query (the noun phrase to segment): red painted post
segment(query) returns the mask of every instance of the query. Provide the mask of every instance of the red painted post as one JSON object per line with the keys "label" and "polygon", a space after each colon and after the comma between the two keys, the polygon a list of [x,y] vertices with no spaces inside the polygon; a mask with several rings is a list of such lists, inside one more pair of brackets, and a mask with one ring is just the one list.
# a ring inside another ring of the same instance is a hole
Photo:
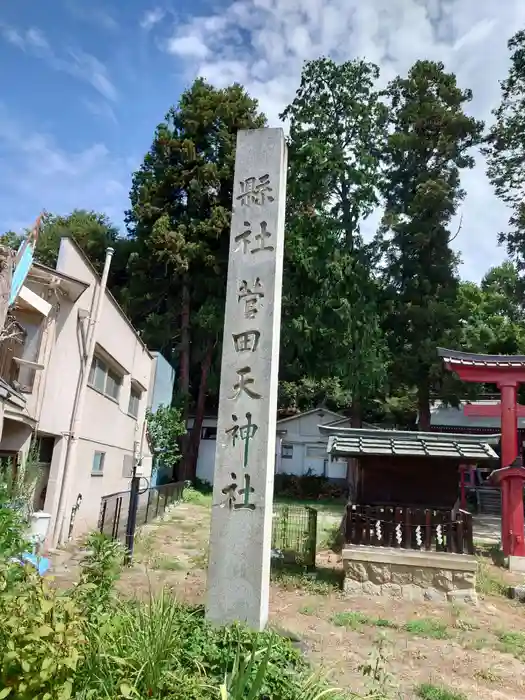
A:
{"label": "red painted post", "polygon": [[509,518],[510,520],[509,526],[510,541],[509,554],[514,556],[525,557],[524,527],[525,525],[524,519],[523,496],[523,477],[518,476],[509,478],[508,483]]}
{"label": "red painted post", "polygon": [[501,392],[501,459],[502,467],[511,466],[518,455],[518,437],[517,414],[517,383],[514,379],[507,382],[502,382],[498,385]]}
{"label": "red painted post", "polygon": [[[512,465],[518,454],[517,400],[517,385],[513,380],[499,384],[501,395],[501,464],[503,468]],[[516,524],[512,518],[513,509],[511,503],[511,481],[504,479],[501,484],[502,518],[501,528],[502,536],[502,548],[505,555],[510,555],[514,546],[512,532],[516,533]],[[523,525],[523,502],[521,507],[522,513],[521,520]]]}

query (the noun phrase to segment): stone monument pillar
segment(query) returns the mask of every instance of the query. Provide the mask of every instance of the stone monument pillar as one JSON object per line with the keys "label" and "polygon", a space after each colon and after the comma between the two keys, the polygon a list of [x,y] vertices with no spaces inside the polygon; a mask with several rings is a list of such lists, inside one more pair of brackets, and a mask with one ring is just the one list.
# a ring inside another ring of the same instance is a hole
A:
{"label": "stone monument pillar", "polygon": [[282,129],[260,129],[238,132],[237,140],[223,346],[208,572],[207,619],[216,624],[243,622],[258,630],[265,627],[268,617],[278,375],[286,187],[287,151]]}

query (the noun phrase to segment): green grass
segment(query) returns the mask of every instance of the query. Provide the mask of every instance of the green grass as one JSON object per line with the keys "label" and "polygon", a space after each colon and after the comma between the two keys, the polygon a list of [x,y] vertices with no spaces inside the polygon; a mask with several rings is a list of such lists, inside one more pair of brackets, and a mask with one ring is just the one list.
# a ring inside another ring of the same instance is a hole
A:
{"label": "green grass", "polygon": [[157,570],[170,571],[178,571],[185,570],[187,567],[176,557],[162,556],[158,556],[153,559],[152,564],[152,568]]}
{"label": "green grass", "polygon": [[193,556],[190,560],[191,563],[194,567],[202,569],[207,570],[208,564],[208,550],[199,554]]}
{"label": "green grass", "polygon": [[273,499],[275,503],[311,507],[324,514],[331,514],[337,517],[341,517],[343,515],[346,503],[339,503],[329,499],[325,500],[303,500],[277,496]]}
{"label": "green grass", "polygon": [[359,629],[362,625],[369,625],[384,628],[396,629],[397,627],[396,623],[384,618],[374,618],[357,611],[346,611],[334,614],[331,618],[331,621],[335,626],[344,627],[355,630]]}
{"label": "green grass", "polygon": [[467,697],[463,693],[454,691],[443,686],[438,686],[428,683],[417,686],[416,691],[416,695],[423,700],[467,700]]}
{"label": "green grass", "polygon": [[525,660],[525,633],[519,632],[501,632],[497,634],[500,643],[498,647],[500,651],[511,654],[516,658],[520,660]]}
{"label": "green grass", "polygon": [[212,501],[212,493],[203,493],[199,491],[192,487],[188,487],[190,488],[185,488],[183,495],[183,502],[186,503],[206,507],[211,507]]}
{"label": "green grass", "polygon": [[316,614],[316,610],[317,610],[316,606],[312,605],[304,605],[299,609],[299,613],[306,616],[312,616]]}
{"label": "green grass", "polygon": [[288,591],[299,590],[304,591],[314,595],[327,596],[341,591],[343,578],[343,573],[329,569],[319,568],[310,573],[306,572],[303,567],[285,566],[275,566],[271,572],[271,581]]}
{"label": "green grass", "polygon": [[478,565],[476,579],[476,591],[483,595],[496,595],[506,597],[509,587],[497,571],[493,571],[485,557],[477,557]]}
{"label": "green grass", "polygon": [[437,639],[446,639],[450,637],[446,624],[443,623],[431,618],[422,618],[409,621],[403,625],[403,630],[415,636]]}

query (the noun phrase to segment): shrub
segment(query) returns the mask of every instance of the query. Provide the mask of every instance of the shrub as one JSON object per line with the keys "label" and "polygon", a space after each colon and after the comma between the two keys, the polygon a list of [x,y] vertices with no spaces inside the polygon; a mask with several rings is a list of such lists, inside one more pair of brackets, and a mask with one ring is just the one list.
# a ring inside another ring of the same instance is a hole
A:
{"label": "shrub", "polygon": [[15,563],[0,563],[0,674],[1,686],[0,697],[21,700],[66,700],[71,696],[77,667],[82,658],[81,650],[84,640],[83,628],[84,618],[71,596],[61,595],[51,589],[32,567],[24,567]]}
{"label": "shrub", "polygon": [[345,486],[338,483],[335,483],[322,476],[317,476],[310,473],[300,476],[280,473],[275,475],[274,488],[274,494],[283,498],[287,498],[299,500],[307,500],[311,501],[316,500],[330,499],[341,500],[345,499]]}
{"label": "shrub", "polygon": [[115,581],[119,578],[123,562],[125,550],[120,542],[110,539],[105,535],[94,531],[88,537],[85,543],[88,552],[80,563],[82,571],[76,593],[77,600],[81,602],[82,606],[88,608],[92,611],[97,608],[101,610],[108,604],[113,594]]}
{"label": "shrub", "polygon": [[[88,639],[86,658],[76,691],[78,698],[89,698],[88,691],[92,691],[94,698],[150,697],[155,698],[173,697],[179,700],[206,700],[219,697],[219,687],[224,682],[225,674],[231,674],[237,659],[270,647],[269,658],[259,697],[274,697],[283,700],[298,700],[305,663],[298,652],[288,640],[272,632],[256,633],[237,625],[225,628],[212,627],[204,619],[203,608],[190,608],[180,604],[164,592],[146,604],[135,601],[121,602],[104,624],[91,623],[86,626]],[[254,680],[258,664],[252,668]]]}

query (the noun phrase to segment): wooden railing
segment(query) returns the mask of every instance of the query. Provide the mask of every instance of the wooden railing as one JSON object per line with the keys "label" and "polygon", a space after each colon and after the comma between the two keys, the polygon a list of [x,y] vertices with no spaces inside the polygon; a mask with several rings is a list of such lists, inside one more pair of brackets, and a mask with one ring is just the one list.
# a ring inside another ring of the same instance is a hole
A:
{"label": "wooden railing", "polygon": [[346,509],[345,528],[345,541],[350,544],[444,552],[474,554],[472,522],[472,515],[464,511],[385,506],[348,505]]}
{"label": "wooden railing", "polygon": [[20,334],[0,341],[0,377],[9,384],[12,384],[17,378],[19,370],[19,366],[14,362],[13,358],[20,356],[23,347],[24,339],[22,332]]}

